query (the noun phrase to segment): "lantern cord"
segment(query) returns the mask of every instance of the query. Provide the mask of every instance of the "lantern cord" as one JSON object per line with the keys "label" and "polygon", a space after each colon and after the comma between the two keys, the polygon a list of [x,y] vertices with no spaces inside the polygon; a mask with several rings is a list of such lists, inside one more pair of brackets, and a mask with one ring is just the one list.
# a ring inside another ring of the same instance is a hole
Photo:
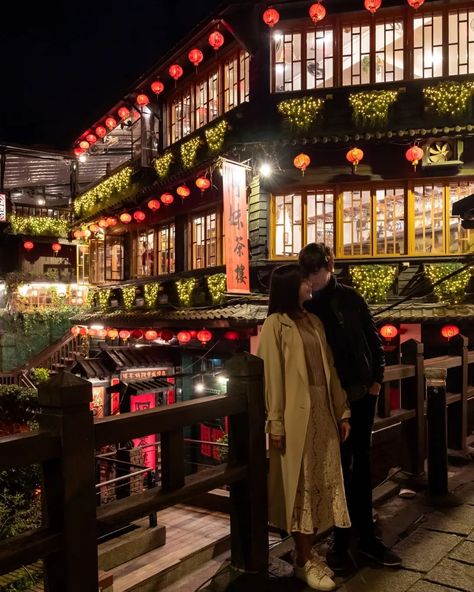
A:
{"label": "lantern cord", "polygon": [[[418,296],[423,296],[422,291],[420,288],[416,289],[405,297],[385,307],[374,312],[372,316],[377,316],[383,314],[392,309]],[[465,265],[458,269],[441,278],[432,284],[432,289],[439,285],[451,278],[459,274],[468,269],[474,265],[474,253],[472,253],[467,255],[467,262]]]}

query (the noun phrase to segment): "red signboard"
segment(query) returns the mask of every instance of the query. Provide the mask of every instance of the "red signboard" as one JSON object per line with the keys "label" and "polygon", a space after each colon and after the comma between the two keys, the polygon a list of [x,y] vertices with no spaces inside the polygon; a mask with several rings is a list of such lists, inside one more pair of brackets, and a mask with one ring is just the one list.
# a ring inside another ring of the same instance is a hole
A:
{"label": "red signboard", "polygon": [[246,187],[246,168],[240,164],[228,161],[224,159],[222,168],[223,174],[224,225],[226,270],[227,280],[227,292],[234,293],[250,293],[248,234]]}
{"label": "red signboard", "polygon": [[[156,470],[156,449],[155,445],[156,441],[156,435],[154,434],[133,439],[134,447],[142,447],[143,455],[143,464],[151,469]],[[134,395],[130,397],[130,408],[131,412],[141,411],[149,409],[155,408],[156,404],[156,398],[154,393],[150,393],[148,394]]]}

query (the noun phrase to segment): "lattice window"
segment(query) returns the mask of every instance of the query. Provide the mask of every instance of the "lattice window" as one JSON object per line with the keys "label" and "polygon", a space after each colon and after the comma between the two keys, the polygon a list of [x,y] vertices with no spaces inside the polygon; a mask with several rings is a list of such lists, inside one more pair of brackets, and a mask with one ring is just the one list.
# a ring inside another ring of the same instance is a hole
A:
{"label": "lattice window", "polygon": [[295,33],[288,32],[284,33],[273,33],[273,77],[274,83],[273,87],[276,92],[296,91],[302,89],[302,33]]}
{"label": "lattice window", "polygon": [[237,56],[234,56],[224,64],[224,110],[227,111],[235,107],[239,104],[239,73],[238,69],[239,63]]}
{"label": "lattice window", "polygon": [[279,195],[275,196],[275,256],[297,256],[302,247],[303,234],[302,221],[302,194],[290,194],[288,195]]}
{"label": "lattice window", "polygon": [[150,276],[154,275],[155,248],[154,241],[155,235],[154,230],[147,230],[142,232],[137,233],[135,253],[135,259],[136,277]]}
{"label": "lattice window", "polygon": [[105,280],[124,280],[124,258],[123,237],[119,236],[106,236],[105,243]]}
{"label": "lattice window", "polygon": [[248,52],[244,51],[240,51],[239,58],[239,102],[241,103],[249,101],[250,87],[249,74],[250,60],[250,56]]}
{"label": "lattice window", "polygon": [[306,35],[306,88],[309,89],[330,87],[334,86],[334,35],[332,27],[322,27],[312,31],[308,31]]}
{"label": "lattice window", "polygon": [[157,245],[158,251],[158,274],[175,273],[175,226],[174,224],[158,227]]}
{"label": "lattice window", "polygon": [[370,190],[354,190],[352,191],[344,191],[342,195],[343,213],[343,254],[347,256],[366,255],[372,254],[371,241],[371,194]]}
{"label": "lattice window", "polygon": [[376,215],[375,219],[376,249],[375,255],[402,255],[406,253],[405,242],[405,193],[403,188],[384,188],[375,190],[375,201]]}
{"label": "lattice window", "polygon": [[174,99],[171,105],[170,122],[170,139],[171,143],[176,142],[193,131],[192,113],[191,106],[191,91],[189,90]]}
{"label": "lattice window", "polygon": [[99,283],[104,281],[105,277],[104,245],[104,241],[95,239],[90,241],[89,245],[90,251],[90,281],[93,283]]}
{"label": "lattice window", "polygon": [[414,45],[413,50],[414,78],[428,78],[442,76],[443,58],[443,46],[442,15],[433,13],[425,13],[423,14],[415,15],[413,21],[413,39]]}
{"label": "lattice window", "polygon": [[444,230],[443,226],[444,212],[443,195],[444,193],[442,184],[427,184],[414,187],[414,231],[415,235],[414,250],[416,254],[441,254],[444,250]]}
{"label": "lattice window", "polygon": [[[448,236],[448,253],[466,253],[471,252],[474,241],[474,231],[466,229],[461,227],[461,218],[450,214],[448,221],[449,226],[447,230]],[[448,213],[452,212],[452,207],[455,202],[474,193],[474,181],[466,181],[450,182],[447,188],[447,209]]]}
{"label": "lattice window", "polygon": [[334,194],[332,190],[321,190],[316,192],[308,191],[306,198],[306,237],[305,244],[312,242],[322,242],[334,249]]}
{"label": "lattice window", "polygon": [[362,24],[344,24],[342,34],[342,83],[344,86],[365,84],[370,82],[370,69],[371,65],[370,46],[370,25]]}
{"label": "lattice window", "polygon": [[386,19],[375,24],[375,82],[387,82],[403,80],[404,74],[404,36],[403,21],[400,19]]}
{"label": "lattice window", "polygon": [[459,9],[454,11],[449,11],[448,22],[449,35],[448,40],[448,53],[449,75],[453,75],[470,74],[474,73],[474,9],[470,10]]}
{"label": "lattice window", "polygon": [[221,265],[222,239],[221,222],[220,217],[216,211],[193,216],[190,223],[191,241],[191,269],[196,269]]}

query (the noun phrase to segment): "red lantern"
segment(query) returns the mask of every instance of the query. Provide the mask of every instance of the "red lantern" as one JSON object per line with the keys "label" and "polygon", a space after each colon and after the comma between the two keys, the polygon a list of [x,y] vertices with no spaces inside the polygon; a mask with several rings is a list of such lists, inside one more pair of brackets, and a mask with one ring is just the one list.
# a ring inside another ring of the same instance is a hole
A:
{"label": "red lantern", "polygon": [[197,187],[201,192],[202,193],[206,190],[211,186],[211,184],[210,180],[205,177],[200,177],[196,179],[195,184]]}
{"label": "red lantern", "polygon": [[148,96],[145,94],[139,94],[136,98],[136,100],[137,104],[143,107],[144,106],[148,105],[150,101]]}
{"label": "red lantern", "polygon": [[191,334],[187,331],[181,331],[177,333],[177,338],[180,344],[188,344],[191,339]]}
{"label": "red lantern", "polygon": [[107,337],[108,337],[112,340],[116,339],[117,338],[119,334],[117,330],[115,329],[109,329],[107,332]]}
{"label": "red lantern", "polygon": [[422,5],[423,5],[425,0],[407,0],[409,5],[416,10]]}
{"label": "red lantern", "polygon": [[108,331],[105,329],[99,329],[97,332],[97,334],[98,338],[103,339],[104,339],[107,337]]}
{"label": "red lantern", "polygon": [[87,330],[87,334],[91,337],[93,337],[97,336],[97,330],[92,328],[88,328]]}
{"label": "red lantern", "polygon": [[57,255],[57,254],[61,249],[62,248],[60,244],[58,243],[53,243],[51,249],[52,247],[52,249],[54,253],[56,257]]}
{"label": "red lantern", "polygon": [[460,333],[460,330],[458,326],[454,325],[445,325],[441,330],[441,335],[449,341],[450,339],[454,337]]}
{"label": "red lantern", "polygon": [[84,140],[82,140],[79,144],[80,147],[85,151],[89,149],[90,145],[88,141]]}
{"label": "red lantern", "polygon": [[137,329],[133,330],[132,329],[131,336],[132,338],[136,340],[140,339],[143,337],[143,333],[141,330]]}
{"label": "red lantern", "polygon": [[97,232],[100,228],[97,224],[92,224],[89,226],[89,230],[93,233]]}
{"label": "red lantern", "polygon": [[84,336],[86,336],[88,333],[88,329],[85,327],[80,327],[79,331],[79,335]]}
{"label": "red lantern", "polygon": [[413,164],[415,172],[420,159],[422,159],[424,154],[423,150],[419,147],[415,145],[414,145],[407,150],[405,154],[407,160]]}
{"label": "red lantern", "polygon": [[133,218],[139,223],[144,221],[146,217],[145,213],[139,210],[133,213]]}
{"label": "red lantern", "polygon": [[154,81],[151,85],[151,91],[157,95],[158,95],[162,93],[164,89],[164,85],[161,81],[157,80],[158,81]]}
{"label": "red lantern", "polygon": [[148,208],[154,212],[160,209],[161,205],[158,199],[150,199],[152,200],[148,201]]}
{"label": "red lantern", "polygon": [[98,126],[95,130],[97,137],[102,138],[107,134],[107,132],[106,128],[102,126]]}
{"label": "red lantern", "polygon": [[364,5],[367,10],[373,14],[380,8],[382,1],[383,0],[364,0]]}
{"label": "red lantern", "polygon": [[120,340],[121,339],[125,341],[129,339],[131,335],[130,331],[126,330],[121,330],[119,333]]}
{"label": "red lantern", "polygon": [[119,216],[120,221],[125,224],[129,224],[130,223],[132,219],[131,215],[127,213],[124,213]]}
{"label": "red lantern", "polygon": [[210,34],[208,41],[211,46],[216,52],[224,43],[224,37],[219,31],[215,31]]}
{"label": "red lantern", "polygon": [[200,49],[194,48],[189,51],[188,56],[189,61],[197,68],[199,64],[203,61],[203,53]]}
{"label": "red lantern", "polygon": [[118,114],[121,119],[127,119],[130,115],[130,111],[127,107],[123,106],[118,110]]}
{"label": "red lantern", "polygon": [[110,130],[114,129],[117,125],[117,122],[115,118],[113,117],[107,117],[105,121],[105,123],[106,127]]}
{"label": "red lantern", "polygon": [[109,217],[106,219],[108,227],[113,227],[117,225],[117,219],[114,217]]}
{"label": "red lantern", "polygon": [[161,335],[160,336],[163,341],[167,341],[168,342],[172,340],[174,336],[173,332],[165,329],[166,330],[161,331]]}
{"label": "red lantern", "polygon": [[84,150],[79,146],[78,146],[74,148],[74,154],[77,156],[79,156],[83,154],[84,152]]}
{"label": "red lantern", "polygon": [[89,133],[88,135],[87,133],[86,139],[89,143],[90,144],[94,144],[97,142],[97,138],[95,134],[91,133]]}
{"label": "red lantern", "polygon": [[75,230],[73,234],[74,238],[78,239],[82,238],[82,232],[79,230]]}
{"label": "red lantern", "polygon": [[211,340],[213,336],[211,332],[207,329],[203,329],[197,333],[197,338],[201,343],[204,346]]}
{"label": "red lantern", "polygon": [[307,167],[308,167],[311,161],[310,157],[307,154],[301,153],[295,157],[293,161],[294,166],[299,169],[301,170],[303,177]]}
{"label": "red lantern", "polygon": [[364,152],[360,149],[356,147],[348,151],[346,155],[346,160],[353,165],[354,169],[356,169],[359,163],[363,158],[364,156]]}
{"label": "red lantern", "polygon": [[171,205],[174,201],[174,196],[170,193],[165,193],[161,195],[160,199],[162,203],[166,206]]}
{"label": "red lantern", "polygon": [[98,225],[99,227],[104,229],[108,227],[108,223],[106,219],[100,219],[98,223]]}
{"label": "red lantern", "polygon": [[80,333],[80,327],[76,326],[72,326],[74,327],[71,327],[70,331],[73,336],[78,336]]}
{"label": "red lantern", "polygon": [[31,241],[25,241],[23,244],[24,249],[28,252],[32,250],[34,247],[34,243]]}
{"label": "red lantern", "polygon": [[158,333],[154,330],[147,330],[145,333],[145,339],[149,341],[153,341],[157,339],[158,337]]}
{"label": "red lantern", "polygon": [[383,338],[389,341],[394,338],[398,335],[398,330],[394,325],[388,324],[382,326],[379,331]]}
{"label": "red lantern", "polygon": [[175,80],[175,83],[183,74],[183,69],[180,65],[176,64],[174,64],[170,66],[169,71],[170,76]]}
{"label": "red lantern", "polygon": [[278,23],[280,19],[280,15],[278,11],[276,9],[270,8],[263,13],[263,17],[262,17],[265,24],[271,28],[272,28]]}
{"label": "red lantern", "polygon": [[179,196],[183,199],[189,197],[190,193],[191,193],[189,188],[187,185],[183,184],[178,187],[176,191]]}
{"label": "red lantern", "polygon": [[231,341],[235,341],[239,339],[239,333],[235,331],[228,331],[224,333],[224,338],[227,340]]}
{"label": "red lantern", "polygon": [[309,15],[313,22],[316,24],[324,19],[326,15],[326,11],[325,7],[321,4],[319,0],[319,2],[310,6],[309,11]]}

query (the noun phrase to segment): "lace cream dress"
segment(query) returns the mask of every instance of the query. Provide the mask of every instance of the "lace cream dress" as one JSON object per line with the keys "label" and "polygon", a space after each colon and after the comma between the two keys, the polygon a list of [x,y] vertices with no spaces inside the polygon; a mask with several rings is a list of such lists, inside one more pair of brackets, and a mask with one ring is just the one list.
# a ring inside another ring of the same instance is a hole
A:
{"label": "lace cream dress", "polygon": [[311,408],[300,474],[291,523],[291,531],[312,534],[315,530],[322,531],[334,526],[343,527],[350,527],[350,520],[345,497],[341,464],[339,435],[329,405],[329,398],[319,342],[307,314],[302,318],[294,319],[303,341],[310,388]]}

